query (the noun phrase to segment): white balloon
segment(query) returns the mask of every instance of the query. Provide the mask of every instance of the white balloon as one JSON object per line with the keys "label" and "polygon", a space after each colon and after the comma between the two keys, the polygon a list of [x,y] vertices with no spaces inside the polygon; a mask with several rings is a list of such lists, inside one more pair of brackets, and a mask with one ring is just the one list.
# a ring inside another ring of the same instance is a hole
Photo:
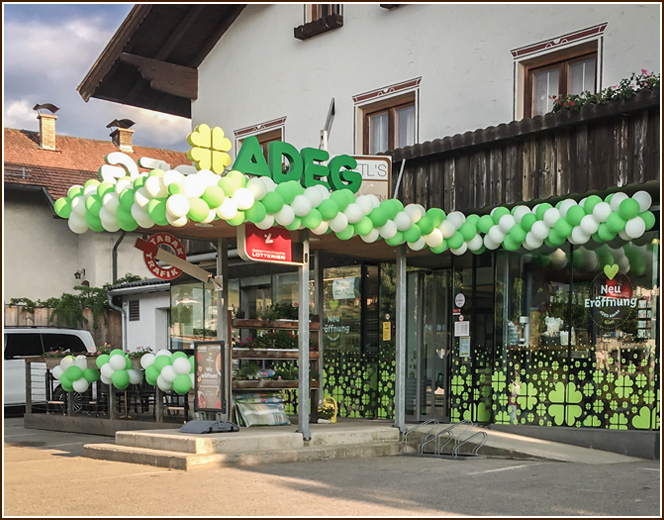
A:
{"label": "white balloon", "polygon": [[138,206],[142,208],[146,207],[152,198],[150,196],[147,190],[146,190],[144,186],[135,190],[134,195],[134,202],[135,202],[134,206]]}
{"label": "white balloon", "polygon": [[374,208],[373,204],[370,198],[366,195],[359,195],[356,200],[356,204],[361,208],[364,215],[369,215]]}
{"label": "white balloon", "polygon": [[172,383],[177,375],[176,371],[172,365],[167,365],[162,368],[162,369],[160,374],[167,383]]}
{"label": "white balloon", "polygon": [[101,374],[100,379],[103,383],[107,385],[111,385],[112,384],[112,380],[111,378],[106,376],[103,374]]}
{"label": "white balloon", "polygon": [[419,251],[423,249],[426,245],[426,240],[425,242],[424,238],[420,237],[417,241],[412,243],[408,242],[407,244],[410,249],[414,251]]}
{"label": "white balloon", "polygon": [[424,216],[426,212],[422,205],[416,204],[409,204],[404,208],[404,212],[410,216],[412,220],[412,223],[416,223],[418,221]]}
{"label": "white balloon", "polygon": [[163,183],[167,188],[170,184],[174,183],[183,184],[185,176],[180,172],[176,170],[169,170],[164,173],[162,180]]}
{"label": "white balloon", "polygon": [[463,242],[461,246],[458,248],[454,249],[450,248],[450,250],[454,255],[459,256],[463,255],[466,251],[467,251],[468,247],[466,242]]}
{"label": "white balloon", "polygon": [[82,369],[83,370],[87,369],[87,360],[86,356],[82,355],[77,355],[74,360],[73,365],[78,367]]}
{"label": "white balloon", "polygon": [[514,213],[514,218],[516,223],[520,223],[523,217],[527,214],[531,212],[529,208],[528,207],[523,205],[520,205],[515,208]]}
{"label": "white balloon", "polygon": [[370,233],[364,236],[361,236],[361,239],[366,243],[372,243],[376,241],[380,236],[379,232],[377,229],[373,228]]}
{"label": "white balloon", "polygon": [[185,215],[181,217],[175,217],[170,214],[171,213],[166,212],[166,218],[169,224],[175,227],[181,227],[185,226],[188,222],[189,221],[187,216]]}
{"label": "white balloon", "polygon": [[627,221],[625,225],[625,234],[632,239],[636,239],[640,237],[644,234],[645,230],[645,223],[642,218],[638,216],[634,218]]}
{"label": "white balloon", "polygon": [[329,189],[324,186],[320,184],[319,185],[315,185],[315,186],[319,191],[322,197],[322,200],[328,199],[330,197],[330,193]]}
{"label": "white balloon", "polygon": [[340,232],[346,229],[348,225],[348,220],[345,213],[339,212],[336,217],[329,222],[330,229],[335,232]]}
{"label": "white balloon", "polygon": [[170,357],[172,357],[172,352],[167,349],[161,349],[157,351],[156,356],[160,356],[164,355]]}
{"label": "white balloon", "polygon": [[505,234],[498,225],[493,225],[489,230],[487,234],[490,238],[493,243],[500,244],[504,241]]}
{"label": "white balloon", "polygon": [[327,232],[329,228],[329,224],[328,222],[323,220],[320,225],[310,230],[316,235],[322,235],[326,233]]}
{"label": "white balloon", "polygon": [[359,205],[355,203],[350,203],[343,212],[346,216],[349,224],[356,224],[364,217],[364,213]]}
{"label": "white balloon", "polygon": [[129,383],[132,384],[139,384],[142,382],[143,378],[141,371],[134,369],[129,369],[127,370],[129,377]]}
{"label": "white balloon", "polygon": [[152,353],[147,353],[140,357],[140,364],[143,369],[147,369],[148,366],[154,363],[156,356]]}
{"label": "white balloon", "polygon": [[535,250],[541,247],[543,243],[543,240],[535,237],[532,232],[528,232],[524,240],[523,245],[525,249],[531,250]]}
{"label": "white balloon", "polygon": [[423,237],[426,243],[430,247],[436,247],[441,245],[443,241],[443,236],[442,232],[435,227],[431,233]]}
{"label": "white balloon", "polygon": [[109,363],[113,370],[119,370],[126,369],[127,362],[125,356],[121,354],[117,354],[110,357]]}
{"label": "white balloon", "polygon": [[119,179],[118,179],[115,186],[115,191],[117,195],[121,194],[124,189],[129,188],[133,188],[133,179],[130,177],[123,177]]}
{"label": "white balloon", "polygon": [[590,240],[590,235],[586,233],[580,225],[573,227],[572,232],[570,238],[578,245],[582,245],[586,243]]}
{"label": "white balloon", "polygon": [[194,388],[195,380],[195,374],[191,373],[188,375],[190,376],[191,384],[191,388]]}
{"label": "white balloon", "polygon": [[59,380],[62,375],[64,372],[63,368],[59,365],[58,365],[51,369],[52,374],[55,379]]}
{"label": "white balloon", "polygon": [[71,202],[72,213],[74,213],[79,216],[83,218],[85,217],[86,209],[85,204],[85,200],[83,196],[77,196],[72,199]]}
{"label": "white balloon", "polygon": [[68,226],[72,232],[78,234],[82,234],[86,232],[89,228],[87,222],[81,217],[72,211],[68,220]]}
{"label": "white balloon", "polygon": [[583,232],[589,235],[596,233],[599,227],[599,222],[595,219],[593,215],[585,215],[581,220],[579,226]]}
{"label": "white balloon", "polygon": [[648,211],[652,204],[652,198],[648,192],[642,190],[635,193],[632,197],[635,200],[639,203],[640,212]]}
{"label": "white balloon", "polygon": [[66,355],[60,362],[59,366],[65,371],[70,367],[73,366],[75,358],[71,355]]}
{"label": "white balloon", "polygon": [[469,250],[474,252],[474,251],[480,250],[484,243],[482,238],[480,234],[476,234],[471,240],[467,241],[467,246]]}
{"label": "white balloon", "polygon": [[500,244],[491,239],[491,237],[487,234],[484,238],[484,243],[485,247],[489,250],[494,250],[498,248]]}
{"label": "white balloon", "polygon": [[543,219],[544,223],[550,228],[554,226],[555,224],[561,217],[559,210],[556,208],[550,208],[544,212]]}
{"label": "white balloon", "polygon": [[[179,218],[187,215],[190,209],[190,204],[188,199],[185,195],[181,194],[174,194],[168,198],[166,204],[167,214],[171,214],[174,218]],[[227,199],[224,199],[224,203]]]}
{"label": "white balloon", "polygon": [[275,220],[274,216],[270,215],[266,215],[265,219],[255,224],[259,229],[266,230],[270,228],[274,225]]}
{"label": "white balloon", "polygon": [[205,184],[202,177],[197,174],[193,174],[189,175],[186,175],[182,181],[184,189],[184,195],[188,198],[198,198],[202,196],[206,188]]}
{"label": "white balloon", "polygon": [[172,383],[167,382],[161,374],[160,374],[157,379],[157,387],[164,392],[168,392],[173,389],[172,388]]}
{"label": "white balloon", "polygon": [[304,195],[298,195],[292,200],[291,206],[294,212],[295,216],[302,217],[306,216],[310,213],[312,209],[312,205],[310,200]]}
{"label": "white balloon", "polygon": [[623,230],[618,233],[618,234],[621,239],[628,242],[632,240],[631,239],[624,230]]}
{"label": "white balloon", "polygon": [[569,209],[577,204],[574,200],[570,199],[566,199],[561,202],[559,209],[559,212],[561,217],[565,218]]}
{"label": "white balloon", "polygon": [[108,212],[105,207],[102,207],[100,211],[99,215],[102,225],[106,231],[111,232],[115,232],[119,230],[120,226],[118,222],[116,217]]}
{"label": "white balloon", "polygon": [[371,200],[374,209],[380,206],[381,204],[381,202],[376,195],[372,194],[365,195]]}
{"label": "white balloon", "polygon": [[541,221],[536,221],[531,228],[531,232],[535,238],[540,239],[538,240],[543,240],[548,237],[549,230],[549,226],[545,222]]}
{"label": "white balloon", "polygon": [[512,228],[516,222],[514,216],[510,214],[504,214],[499,220],[498,224],[501,230],[505,234],[509,233]]}
{"label": "white balloon", "polygon": [[118,194],[114,192],[109,192],[105,194],[102,198],[103,210],[107,211],[111,215],[115,216],[116,213],[119,206],[119,198]]}
{"label": "white balloon", "polygon": [[203,224],[207,224],[213,221],[214,221],[217,216],[216,210],[214,209],[210,209],[207,217],[200,222]]}
{"label": "white balloon", "polygon": [[217,214],[221,219],[225,220],[229,220],[235,217],[238,212],[238,208],[236,202],[231,198],[225,197],[222,202],[220,206],[215,210]]}
{"label": "white balloon", "polygon": [[267,187],[263,181],[261,181],[260,177],[255,177],[250,179],[247,183],[247,188],[253,195],[255,200],[262,200],[267,192]]}
{"label": "white balloon", "polygon": [[457,229],[453,222],[445,218],[438,228],[442,233],[444,238],[449,238],[454,235]]}
{"label": "white balloon", "polygon": [[270,177],[264,176],[263,177],[259,177],[259,180],[264,184],[266,188],[266,192],[270,192],[275,190],[276,186],[276,184]]}
{"label": "white balloon", "polygon": [[[108,363],[103,364],[100,370],[102,377],[105,377],[110,380],[114,371],[113,366],[112,366],[109,361]],[[115,357],[117,356],[112,356]]]}
{"label": "white balloon", "polygon": [[293,222],[295,218],[295,214],[293,208],[288,205],[284,205],[280,211],[274,215],[276,221],[279,225],[284,227],[289,225]]}
{"label": "white balloon", "polygon": [[236,203],[239,210],[246,210],[252,207],[255,201],[252,193],[249,189],[245,188],[238,188],[233,195],[232,198]]}
{"label": "white balloon", "polygon": [[377,228],[382,238],[386,240],[392,238],[396,235],[398,229],[395,222],[391,220],[388,220],[383,227]]}
{"label": "white balloon", "polygon": [[74,391],[81,393],[83,393],[87,391],[89,387],[90,383],[84,378],[81,377],[81,378],[77,380],[72,382],[72,386]]}
{"label": "white balloon", "polygon": [[628,198],[629,198],[625,193],[621,192],[618,192],[613,194],[609,203],[610,206],[613,211],[618,211],[620,206],[620,203],[624,200]]}
{"label": "white balloon", "polygon": [[163,181],[163,177],[158,176],[154,175],[156,176],[151,176],[146,179],[144,187],[150,197],[155,198],[162,198],[167,197],[169,193],[167,186],[164,185]]}
{"label": "white balloon", "polygon": [[466,219],[465,215],[459,211],[455,211],[447,214],[446,220],[452,223],[455,227],[458,230],[465,221]]}
{"label": "white balloon", "polygon": [[188,374],[191,369],[191,364],[188,358],[181,357],[174,360],[172,367],[176,374]]}
{"label": "white balloon", "polygon": [[314,186],[306,188],[303,195],[310,203],[312,208],[316,208],[320,205],[323,200],[323,195],[320,189],[316,187],[321,185],[314,185]]}
{"label": "white balloon", "polygon": [[90,195],[97,194],[98,190],[99,182],[95,183],[90,183],[88,186],[84,187],[83,196],[82,194],[83,199],[87,199]]}
{"label": "white balloon", "polygon": [[152,227],[156,224],[149,216],[146,209],[135,204],[131,208],[131,215],[141,228],[147,229]]}
{"label": "white balloon", "polygon": [[594,207],[592,213],[594,219],[599,223],[606,222],[608,218],[612,212],[611,207],[608,203],[604,202],[598,202]]}
{"label": "white balloon", "polygon": [[396,226],[398,231],[405,231],[409,229],[413,223],[413,221],[409,214],[404,211],[399,211],[393,220]]}

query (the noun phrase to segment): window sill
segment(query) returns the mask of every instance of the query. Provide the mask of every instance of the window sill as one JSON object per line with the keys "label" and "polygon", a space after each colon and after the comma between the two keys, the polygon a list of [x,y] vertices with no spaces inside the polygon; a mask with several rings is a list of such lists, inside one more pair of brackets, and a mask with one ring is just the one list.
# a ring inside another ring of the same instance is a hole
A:
{"label": "window sill", "polygon": [[301,40],[305,40],[318,35],[343,26],[343,16],[339,14],[332,14],[295,28],[294,31],[294,38]]}

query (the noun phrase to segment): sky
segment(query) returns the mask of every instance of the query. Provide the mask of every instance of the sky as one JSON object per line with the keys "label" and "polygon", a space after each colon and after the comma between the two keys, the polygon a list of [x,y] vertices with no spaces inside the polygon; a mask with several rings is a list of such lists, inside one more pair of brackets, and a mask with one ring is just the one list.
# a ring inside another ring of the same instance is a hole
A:
{"label": "sky", "polygon": [[133,144],[185,151],[189,149],[185,138],[191,130],[191,120],[92,98],[86,104],[78,92],[77,88],[134,5],[133,3],[87,3],[73,4],[33,3],[3,3],[3,127],[39,131],[38,113],[32,109],[37,104],[52,103],[61,109],[57,112],[56,134],[104,140],[110,140],[111,129],[105,127],[113,120],[127,118],[135,121]]}

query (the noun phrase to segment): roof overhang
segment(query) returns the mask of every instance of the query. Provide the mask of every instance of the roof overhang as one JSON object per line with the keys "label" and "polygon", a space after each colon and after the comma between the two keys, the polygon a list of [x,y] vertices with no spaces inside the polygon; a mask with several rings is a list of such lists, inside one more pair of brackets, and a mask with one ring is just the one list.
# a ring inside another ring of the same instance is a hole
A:
{"label": "roof overhang", "polygon": [[244,8],[245,4],[139,4],[133,7],[77,89],[86,103],[91,97],[189,118],[191,114],[191,101],[198,97],[198,67]]}

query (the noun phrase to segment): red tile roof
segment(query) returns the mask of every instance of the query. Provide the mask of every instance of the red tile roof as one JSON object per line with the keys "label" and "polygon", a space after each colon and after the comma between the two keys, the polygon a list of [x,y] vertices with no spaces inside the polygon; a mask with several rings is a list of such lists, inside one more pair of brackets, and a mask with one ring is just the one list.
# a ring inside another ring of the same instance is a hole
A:
{"label": "red tile roof", "polygon": [[[104,164],[104,156],[120,150],[111,140],[104,141],[59,135],[56,136],[56,151],[44,150],[39,146],[39,132],[4,128],[4,164],[3,181],[5,185],[16,184],[45,187],[54,201],[66,195],[67,191],[72,185],[81,184],[92,178],[99,178],[98,169]],[[126,153],[136,162],[141,157],[148,157],[165,161],[173,167],[191,163],[184,152],[133,145],[134,153]]]}

